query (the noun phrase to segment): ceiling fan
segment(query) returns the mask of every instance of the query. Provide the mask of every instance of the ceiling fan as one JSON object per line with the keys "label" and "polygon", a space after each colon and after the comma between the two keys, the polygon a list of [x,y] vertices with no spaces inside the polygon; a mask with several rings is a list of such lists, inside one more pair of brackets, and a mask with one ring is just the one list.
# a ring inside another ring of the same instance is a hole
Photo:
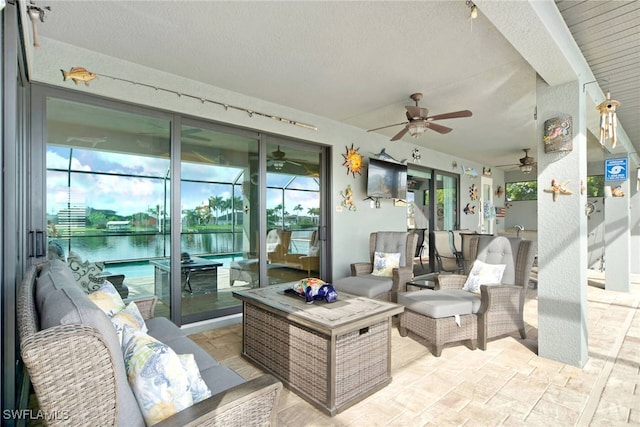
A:
{"label": "ceiling fan", "polygon": [[422,93],[415,93],[409,96],[415,102],[415,106],[405,106],[406,110],[406,116],[408,120],[404,122],[380,127],[368,130],[367,132],[374,131],[394,126],[405,125],[405,128],[395,135],[390,141],[395,141],[401,139],[408,131],[411,136],[416,137],[430,129],[442,134],[446,134],[453,129],[433,122],[438,120],[467,117],[472,117],[472,112],[468,110],[464,110],[430,116],[428,116],[428,109],[419,107],[418,103],[422,98]]}
{"label": "ceiling fan", "polygon": [[271,158],[267,160],[267,166],[272,167],[277,170],[282,170],[285,164],[289,164],[297,166],[302,166],[301,164],[290,160],[286,159],[286,153],[280,150],[279,144],[276,151],[271,152]]}
{"label": "ceiling fan", "polygon": [[522,150],[525,152],[525,156],[519,159],[519,163],[515,164],[501,165],[495,167],[499,167],[518,166],[521,172],[525,173],[529,173],[536,167],[537,163],[535,162],[535,158],[529,156],[528,153],[530,151],[530,147]]}

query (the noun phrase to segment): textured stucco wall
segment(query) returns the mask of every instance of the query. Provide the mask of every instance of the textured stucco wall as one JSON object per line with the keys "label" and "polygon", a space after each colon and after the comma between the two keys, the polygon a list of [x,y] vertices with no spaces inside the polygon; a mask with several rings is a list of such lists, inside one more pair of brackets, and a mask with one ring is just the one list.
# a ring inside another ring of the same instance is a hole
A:
{"label": "textured stucco wall", "polygon": [[[581,194],[580,183],[586,181],[586,132],[584,98],[579,81],[551,87],[540,80],[538,84],[538,128],[539,142],[537,151],[538,159],[538,261],[539,266],[538,285],[538,319],[539,355],[547,358],[582,367],[588,359],[587,302],[587,221],[585,211],[586,195]],[[572,115],[573,129],[573,150],[568,152],[545,153],[543,141],[544,121],[562,114]],[[561,183],[566,183],[573,195],[559,195],[554,202],[553,195],[543,190],[550,188],[553,179]]]}

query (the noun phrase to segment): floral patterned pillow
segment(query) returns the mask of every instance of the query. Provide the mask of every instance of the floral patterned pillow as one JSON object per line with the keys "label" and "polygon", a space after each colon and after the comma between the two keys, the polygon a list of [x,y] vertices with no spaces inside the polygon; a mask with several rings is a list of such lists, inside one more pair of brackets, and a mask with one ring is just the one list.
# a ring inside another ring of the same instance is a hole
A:
{"label": "floral patterned pillow", "polygon": [[193,399],[186,372],[178,356],[171,348],[148,335],[125,324],[123,332],[123,354],[128,379],[144,418],[147,426],[155,424],[193,404]]}
{"label": "floral patterned pillow", "polygon": [[193,399],[193,403],[197,403],[211,396],[213,394],[202,378],[193,354],[178,354],[179,359],[186,371],[189,384],[189,388]]}
{"label": "floral patterned pillow", "polygon": [[462,290],[478,293],[480,290],[480,286],[484,284],[491,285],[500,284],[507,264],[498,264],[494,265],[485,263],[479,260],[475,260]]}
{"label": "floral patterned pillow", "polygon": [[377,250],[374,254],[374,261],[372,275],[377,276],[387,277],[391,277],[393,269],[399,267],[400,259],[400,253],[391,253],[377,252]]}
{"label": "floral patterned pillow", "polygon": [[116,289],[109,281],[105,280],[101,287],[97,290],[89,294],[88,297],[94,303],[111,318],[112,317],[125,308],[125,304]]}
{"label": "floral patterned pillow", "polygon": [[122,335],[125,324],[129,326],[146,333],[148,330],[141,314],[135,302],[130,302],[124,309],[116,313],[111,319],[113,325],[117,333],[120,344],[122,345]]}

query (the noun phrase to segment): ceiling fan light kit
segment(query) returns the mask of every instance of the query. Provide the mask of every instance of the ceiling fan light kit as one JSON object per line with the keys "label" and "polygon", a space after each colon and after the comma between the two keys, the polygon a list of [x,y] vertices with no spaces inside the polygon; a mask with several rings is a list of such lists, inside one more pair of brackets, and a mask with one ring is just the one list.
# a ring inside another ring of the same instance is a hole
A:
{"label": "ceiling fan light kit", "polygon": [[384,126],[368,130],[367,132],[375,131],[391,127],[403,125],[406,127],[391,138],[391,141],[396,141],[404,137],[407,133],[416,138],[430,129],[444,135],[452,130],[452,129],[434,122],[440,120],[467,117],[472,117],[472,112],[468,110],[464,110],[436,115],[428,116],[428,109],[419,106],[419,102],[422,98],[422,93],[415,93],[409,96],[415,102],[415,106],[405,106],[407,121],[399,123]]}

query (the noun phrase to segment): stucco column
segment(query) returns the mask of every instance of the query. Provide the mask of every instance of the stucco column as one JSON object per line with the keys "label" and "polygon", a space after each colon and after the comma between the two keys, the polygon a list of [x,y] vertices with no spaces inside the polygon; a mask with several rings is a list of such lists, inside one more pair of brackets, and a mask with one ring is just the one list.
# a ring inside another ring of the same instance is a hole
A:
{"label": "stucco column", "polygon": [[[605,235],[604,241],[605,247],[604,251],[605,257],[605,289],[614,291],[629,292],[630,288],[630,194],[629,179],[622,181],[605,181],[604,223]],[[624,194],[620,197],[609,196],[607,186],[612,189],[614,195],[620,191]],[[612,154],[607,156],[608,160],[626,157],[619,155]],[[608,172],[605,169],[605,180]],[[633,176],[628,172],[627,177]]]}
{"label": "stucco column", "polygon": [[637,188],[640,177],[640,171],[637,165],[632,165],[629,175],[630,177],[629,187],[630,193],[630,229],[631,233],[630,240],[630,274],[640,274],[640,192]]}
{"label": "stucco column", "polygon": [[[587,300],[587,218],[585,212],[586,194],[580,194],[581,182],[586,184],[586,122],[585,95],[582,91],[581,83],[577,81],[551,87],[538,78],[537,93],[537,115],[538,209],[538,343],[540,356],[580,367],[588,361]],[[543,138],[545,121],[563,115],[572,116],[573,150],[545,153]],[[555,194],[547,192],[552,186],[552,180],[565,186],[572,194]]]}

